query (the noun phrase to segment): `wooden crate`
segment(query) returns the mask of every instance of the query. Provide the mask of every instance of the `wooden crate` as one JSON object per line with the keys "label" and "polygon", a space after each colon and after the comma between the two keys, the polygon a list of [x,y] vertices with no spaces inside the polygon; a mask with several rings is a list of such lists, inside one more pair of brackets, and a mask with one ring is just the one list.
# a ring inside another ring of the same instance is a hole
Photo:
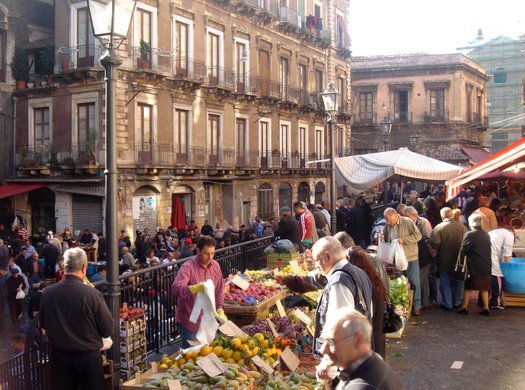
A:
{"label": "wooden crate", "polygon": [[504,292],[502,297],[504,305],[505,306],[525,307],[525,294],[515,294]]}
{"label": "wooden crate", "polygon": [[242,326],[251,324],[262,318],[264,318],[268,315],[269,309],[272,306],[279,300],[283,299],[289,294],[285,291],[281,291],[257,305],[246,305],[225,303],[224,311],[228,318],[238,326]]}

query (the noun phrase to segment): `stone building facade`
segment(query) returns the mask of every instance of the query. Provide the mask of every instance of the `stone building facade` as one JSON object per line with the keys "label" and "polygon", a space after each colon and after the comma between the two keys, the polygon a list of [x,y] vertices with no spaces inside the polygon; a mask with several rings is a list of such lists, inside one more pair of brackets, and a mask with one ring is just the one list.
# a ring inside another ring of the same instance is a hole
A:
{"label": "stone building facade", "polygon": [[[469,158],[461,150],[460,145],[486,146],[485,133],[487,128],[486,93],[486,85],[490,78],[483,66],[461,54],[428,55],[424,54],[396,55],[352,58],[352,110],[354,114],[352,129],[352,149],[356,154],[406,147],[431,157],[455,163],[467,162]],[[390,138],[383,137],[381,130],[381,122],[387,120],[392,124]]]}
{"label": "stone building facade", "polygon": [[[123,64],[118,69],[116,111],[118,166],[118,226],[133,234],[136,229],[167,227],[178,212],[202,225],[205,220],[225,226],[246,224],[257,215],[265,218],[278,217],[278,209],[299,199],[314,203],[327,199],[329,170],[323,161],[329,153],[326,117],[319,95],[331,80],[339,91],[340,104],[335,132],[337,155],[343,155],[349,147],[350,121],[350,42],[346,27],[349,15],[348,2],[341,0],[195,0],[151,1],[138,1],[128,37],[118,49]],[[104,228],[105,91],[104,72],[98,60],[104,48],[93,38],[86,1],[54,2],[55,69],[52,82],[38,88],[14,91],[17,101],[16,182],[46,185],[40,191],[54,193],[56,229],[88,227],[98,230]]]}

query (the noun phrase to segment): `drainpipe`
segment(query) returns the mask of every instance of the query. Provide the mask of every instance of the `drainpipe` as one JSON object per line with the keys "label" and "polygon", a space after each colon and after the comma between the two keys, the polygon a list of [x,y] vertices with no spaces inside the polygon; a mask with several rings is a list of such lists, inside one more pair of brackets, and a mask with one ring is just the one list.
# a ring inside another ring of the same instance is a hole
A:
{"label": "drainpipe", "polygon": [[12,123],[13,129],[13,141],[12,154],[13,152],[12,161],[12,172],[11,170],[12,177],[16,177],[16,135],[17,131],[16,126],[17,114],[16,116],[17,108],[18,97],[14,96],[12,96],[13,106],[13,112],[12,116],[13,124]]}

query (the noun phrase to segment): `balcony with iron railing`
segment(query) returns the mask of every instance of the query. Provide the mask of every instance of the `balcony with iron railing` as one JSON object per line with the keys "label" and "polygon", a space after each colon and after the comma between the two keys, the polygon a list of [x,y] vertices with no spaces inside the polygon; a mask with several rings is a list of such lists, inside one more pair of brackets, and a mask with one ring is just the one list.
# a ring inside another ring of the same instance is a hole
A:
{"label": "balcony with iron railing", "polygon": [[424,115],[424,123],[441,123],[448,122],[449,120],[449,112],[447,111],[443,111],[441,112],[425,112]]}
{"label": "balcony with iron railing", "polygon": [[293,33],[297,32],[297,30],[301,28],[301,18],[296,11],[291,10],[290,8],[285,6],[281,6],[279,10],[279,26],[280,30],[284,32]]}
{"label": "balcony with iron railing", "polygon": [[103,68],[99,61],[104,49],[99,45],[80,44],[75,46],[67,47],[61,47],[57,50],[57,54],[56,58],[57,62],[57,68],[59,73],[63,73],[80,69],[87,69],[91,68],[98,69],[103,69]]}
{"label": "balcony with iron railing", "polygon": [[354,125],[361,126],[373,125],[377,124],[377,113],[373,112],[357,112],[353,123]]}
{"label": "balcony with iron railing", "polygon": [[234,71],[230,69],[218,66],[207,66],[207,76],[205,82],[205,86],[209,88],[219,88],[225,90],[234,91],[235,89],[236,76]]}
{"label": "balcony with iron railing", "polygon": [[257,17],[261,19],[261,21],[267,23],[278,18],[279,14],[279,5],[278,0],[258,0],[259,6],[257,13]]}

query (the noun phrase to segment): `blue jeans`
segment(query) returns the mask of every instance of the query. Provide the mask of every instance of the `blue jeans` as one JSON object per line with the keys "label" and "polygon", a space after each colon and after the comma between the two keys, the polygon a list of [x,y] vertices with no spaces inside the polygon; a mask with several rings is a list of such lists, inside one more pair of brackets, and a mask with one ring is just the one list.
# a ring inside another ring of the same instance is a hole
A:
{"label": "blue jeans", "polygon": [[417,310],[421,309],[421,288],[420,277],[419,262],[417,259],[408,262],[408,267],[406,271],[407,276],[413,290],[414,290],[413,309]]}
{"label": "blue jeans", "polygon": [[452,272],[444,272],[440,271],[440,290],[442,298],[442,304],[448,308],[453,308],[454,306],[458,306],[462,304],[464,286],[464,282],[456,281],[452,279]]}
{"label": "blue jeans", "polygon": [[182,350],[190,347],[191,346],[188,342],[188,340],[196,341],[196,334],[197,332],[192,331],[184,327],[183,325],[179,324],[180,328],[181,346]]}

